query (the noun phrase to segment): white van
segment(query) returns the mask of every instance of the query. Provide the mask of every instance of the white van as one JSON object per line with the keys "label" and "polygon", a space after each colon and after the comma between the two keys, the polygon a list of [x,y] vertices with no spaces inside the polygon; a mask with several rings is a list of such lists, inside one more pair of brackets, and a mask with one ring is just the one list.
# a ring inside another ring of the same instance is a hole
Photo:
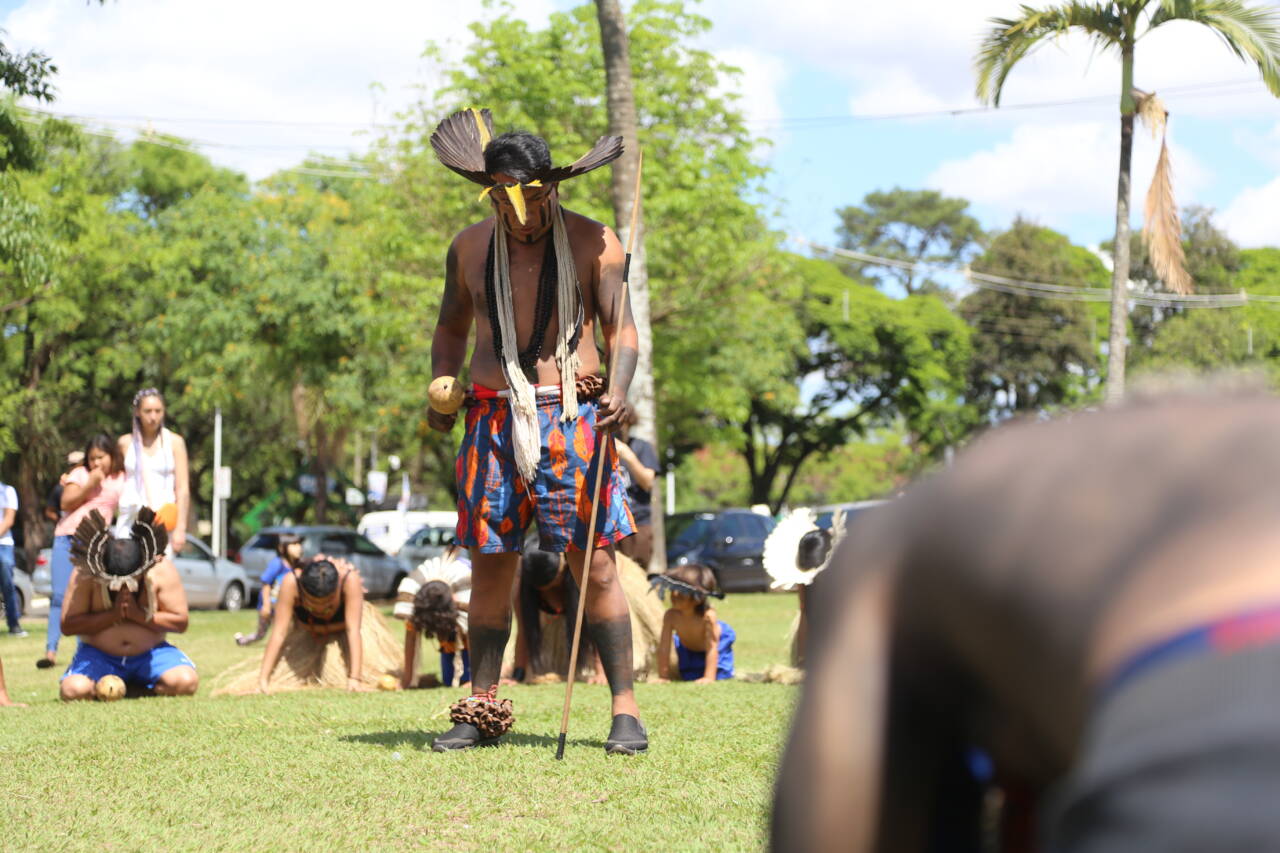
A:
{"label": "white van", "polygon": [[457,525],[457,511],[413,511],[401,512],[396,510],[368,512],[359,520],[357,531],[373,542],[389,554],[396,554],[404,542],[416,531],[427,526],[443,527]]}

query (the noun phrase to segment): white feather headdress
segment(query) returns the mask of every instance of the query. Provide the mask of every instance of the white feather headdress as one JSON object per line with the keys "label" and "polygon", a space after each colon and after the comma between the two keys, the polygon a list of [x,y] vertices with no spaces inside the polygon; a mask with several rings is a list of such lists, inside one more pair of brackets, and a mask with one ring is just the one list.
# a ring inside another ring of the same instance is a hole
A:
{"label": "white feather headdress", "polygon": [[832,518],[830,549],[822,565],[808,571],[797,566],[797,553],[802,538],[807,534],[818,529],[814,514],[811,509],[801,508],[792,511],[779,522],[764,543],[762,561],[765,569],[772,579],[771,588],[790,588],[808,585],[830,564],[831,556],[845,535],[845,512],[839,509]]}

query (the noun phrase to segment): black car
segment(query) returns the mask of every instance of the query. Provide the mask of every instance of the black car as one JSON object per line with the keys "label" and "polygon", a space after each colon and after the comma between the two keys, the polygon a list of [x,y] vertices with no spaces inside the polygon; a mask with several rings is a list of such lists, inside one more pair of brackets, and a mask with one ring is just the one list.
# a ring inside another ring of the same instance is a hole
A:
{"label": "black car", "polygon": [[681,513],[669,518],[667,527],[668,535],[667,559],[669,566],[700,562],[712,569],[722,590],[728,592],[765,591],[769,589],[770,580],[764,569],[762,559],[764,542],[775,525],[773,518],[747,510],[732,509],[713,512]]}

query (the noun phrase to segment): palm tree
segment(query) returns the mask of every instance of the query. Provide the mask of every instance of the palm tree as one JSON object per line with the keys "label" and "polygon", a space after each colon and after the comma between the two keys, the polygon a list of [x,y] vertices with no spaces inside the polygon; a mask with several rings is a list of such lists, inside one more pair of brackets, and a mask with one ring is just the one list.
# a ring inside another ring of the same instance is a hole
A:
{"label": "palm tree", "polygon": [[1143,94],[1134,88],[1134,62],[1137,40],[1170,21],[1188,21],[1203,24],[1217,34],[1237,56],[1256,65],[1269,91],[1280,98],[1280,17],[1274,9],[1248,6],[1239,0],[1111,0],[1107,2],[1068,2],[1040,9],[1024,5],[1018,19],[993,18],[976,57],[977,95],[982,102],[998,106],[1005,81],[1015,65],[1045,40],[1075,30],[1085,32],[1099,50],[1119,53],[1122,69],[1120,98],[1121,143],[1117,198],[1106,400],[1111,405],[1123,397],[1127,322],[1128,316],[1126,292],[1130,268],[1130,178],[1134,117]]}
{"label": "palm tree", "polygon": [[[613,164],[611,192],[617,230],[625,246],[628,240],[633,205],[640,202],[635,196],[635,183],[639,162],[638,119],[633,90],[627,29],[619,0],[596,0],[606,76],[606,99],[609,121],[609,134],[624,137],[625,153]],[[634,432],[658,448],[651,331],[643,217],[637,214],[634,243],[629,271],[630,302],[639,340],[639,352],[630,397],[638,419]],[[665,541],[659,485],[656,481],[652,506],[654,535],[652,568],[656,571],[665,571]]]}

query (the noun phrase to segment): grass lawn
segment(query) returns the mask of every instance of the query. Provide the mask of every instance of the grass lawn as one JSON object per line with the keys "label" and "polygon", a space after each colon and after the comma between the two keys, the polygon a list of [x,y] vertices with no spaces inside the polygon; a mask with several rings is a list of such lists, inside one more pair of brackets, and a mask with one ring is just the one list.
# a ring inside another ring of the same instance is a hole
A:
{"label": "grass lawn", "polygon": [[[516,704],[517,724],[501,746],[448,755],[429,752],[430,737],[448,728],[447,709],[455,691],[436,690],[361,694],[319,690],[269,696],[210,698],[208,684],[214,675],[251,654],[232,643],[233,632],[253,630],[254,613],[194,612],[189,633],[171,638],[195,660],[205,682],[197,697],[63,705],[56,700],[58,670],[36,670],[32,665],[43,649],[44,621],[28,619],[29,639],[0,638],[10,696],[31,707],[0,710],[0,847],[6,850],[294,850],[309,849],[672,850],[742,850],[762,847],[772,780],[797,688],[773,684],[637,685],[637,693],[652,744],[647,756],[605,758],[602,747],[609,728],[607,687],[577,684],[565,761],[553,760],[564,685],[503,688]],[[736,659],[739,673],[787,661],[786,633],[796,608],[794,595],[733,595],[716,607],[737,632]],[[64,640],[59,659],[64,668],[74,649],[74,640]]]}

